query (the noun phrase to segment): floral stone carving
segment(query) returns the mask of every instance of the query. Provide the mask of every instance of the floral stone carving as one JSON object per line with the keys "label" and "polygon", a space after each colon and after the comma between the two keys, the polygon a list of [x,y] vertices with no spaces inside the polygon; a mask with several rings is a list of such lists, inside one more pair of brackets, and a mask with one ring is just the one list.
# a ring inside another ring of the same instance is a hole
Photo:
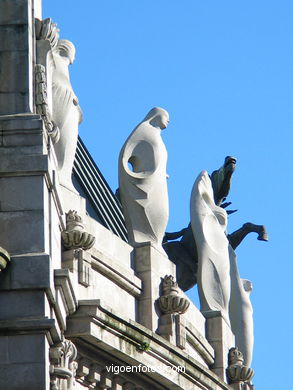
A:
{"label": "floral stone carving", "polygon": [[61,233],[64,247],[67,249],[76,249],[80,248],[84,250],[88,250],[94,245],[95,241],[95,237],[87,232],[85,230],[82,219],[75,210],[70,210],[66,215],[66,229]]}
{"label": "floral stone carving", "polygon": [[173,275],[166,275],[163,280],[163,295],[159,299],[159,305],[161,310],[164,314],[168,314],[177,313],[182,314],[186,312],[190,304],[190,302],[185,298],[179,296],[179,290],[178,285],[174,279]]}
{"label": "floral stone carving", "polygon": [[227,375],[229,379],[230,383],[232,383],[249,382],[252,378],[254,374],[254,373],[253,369],[244,365],[244,360],[242,352],[236,347],[237,348],[231,348],[229,351],[228,359],[229,365],[227,369]]}
{"label": "floral stone carving", "polygon": [[77,363],[75,362],[77,355],[77,350],[75,346],[72,342],[68,340],[64,340],[60,346],[55,347],[51,347],[49,355],[50,355],[50,390],[58,390],[62,389],[71,390],[73,389],[75,376],[77,367]]}

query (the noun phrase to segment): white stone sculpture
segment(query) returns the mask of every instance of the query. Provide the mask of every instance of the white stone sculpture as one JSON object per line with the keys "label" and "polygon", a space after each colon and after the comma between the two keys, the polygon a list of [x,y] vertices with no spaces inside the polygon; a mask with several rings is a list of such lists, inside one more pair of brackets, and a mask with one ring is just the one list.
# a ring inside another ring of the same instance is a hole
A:
{"label": "white stone sculpture", "polygon": [[253,328],[252,307],[249,296],[252,289],[252,285],[250,281],[241,279],[239,276],[236,255],[226,236],[227,218],[227,214],[225,210],[215,204],[214,199],[211,181],[206,171],[202,171],[196,180],[192,190],[190,210],[191,212],[191,224],[195,240],[198,253],[198,271],[197,275],[199,295],[201,306],[201,311],[205,312],[210,311],[220,311],[234,333],[236,346],[243,352],[244,361],[247,366],[250,366],[252,358],[253,342]]}
{"label": "white stone sculpture", "polygon": [[230,262],[231,294],[229,308],[229,313],[232,330],[235,336],[236,344],[243,354],[245,364],[250,367],[252,359],[254,339],[253,322],[253,312],[252,305],[250,301],[250,294],[252,290],[252,283],[248,280],[240,278],[237,265],[237,259],[234,251],[230,245],[229,250]]}
{"label": "white stone sculpture", "polygon": [[166,128],[169,122],[169,115],[163,108],[153,108],[129,136],[121,150],[119,158],[119,191],[130,244],[135,245],[146,242],[151,242],[151,244],[163,253],[162,242],[168,220],[169,214],[166,167],[167,159],[167,152],[161,137],[161,130]]}
{"label": "white stone sculpture", "polygon": [[198,254],[198,272],[197,277],[199,294],[201,306],[201,311],[221,311],[223,316],[229,325],[229,304],[231,287],[230,280],[230,262],[228,249],[229,245],[225,232],[227,224],[227,214],[225,210],[214,203],[213,191],[211,181],[207,172],[203,170],[195,181],[192,191],[190,208],[191,216],[191,224],[196,243]]}
{"label": "white stone sculpture", "polygon": [[60,139],[55,145],[55,150],[58,162],[59,179],[61,184],[71,189],[75,190],[72,183],[71,178],[72,169],[75,155],[78,135],[78,126],[82,119],[81,109],[80,109],[76,95],[75,95],[70,82],[68,66],[73,63],[75,55],[75,47],[70,41],[64,40],[59,40],[56,46],[52,51],[53,57],[52,86],[52,117],[56,125],[60,131]]}

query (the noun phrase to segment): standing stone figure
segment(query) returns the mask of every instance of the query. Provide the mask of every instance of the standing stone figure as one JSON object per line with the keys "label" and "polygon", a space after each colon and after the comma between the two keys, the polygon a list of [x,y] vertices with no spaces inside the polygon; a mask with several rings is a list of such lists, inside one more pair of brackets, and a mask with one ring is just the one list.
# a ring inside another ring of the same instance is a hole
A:
{"label": "standing stone figure", "polygon": [[250,366],[252,358],[253,344],[253,328],[252,307],[249,296],[252,289],[252,285],[250,281],[241,279],[239,275],[236,256],[232,246],[230,244],[226,235],[227,219],[227,214],[225,210],[215,204],[211,181],[206,171],[203,171],[196,180],[191,195],[191,224],[195,240],[198,253],[198,267],[197,278],[199,294],[201,306],[201,311],[220,311],[234,333],[236,346],[243,352],[244,360],[246,365]]}
{"label": "standing stone figure", "polygon": [[207,172],[203,170],[198,177],[195,182],[192,190],[190,208],[191,216],[191,225],[196,243],[198,258],[198,263],[197,280],[201,307],[201,311],[221,311],[223,316],[229,325],[229,303],[231,290],[230,275],[229,243],[225,233],[227,225],[227,214],[225,210],[215,204],[214,199],[211,181]]}
{"label": "standing stone figure", "polygon": [[74,189],[71,179],[72,170],[75,154],[78,136],[78,126],[82,119],[81,110],[78,103],[78,100],[73,91],[70,81],[68,66],[73,63],[75,56],[75,47],[70,41],[64,40],[59,40],[56,47],[52,50],[53,58],[52,87],[52,117],[60,131],[60,139],[55,145],[55,150],[58,162],[59,179],[61,184],[71,189]]}
{"label": "standing stone figure", "polygon": [[119,158],[119,192],[126,224],[130,244],[135,246],[140,243],[151,242],[158,250],[163,251],[162,246],[162,242],[168,220],[169,215],[166,166],[167,160],[167,152],[161,137],[161,130],[166,128],[169,122],[169,115],[163,108],[153,108],[147,115],[143,121],[135,128],[126,141],[121,150]]}

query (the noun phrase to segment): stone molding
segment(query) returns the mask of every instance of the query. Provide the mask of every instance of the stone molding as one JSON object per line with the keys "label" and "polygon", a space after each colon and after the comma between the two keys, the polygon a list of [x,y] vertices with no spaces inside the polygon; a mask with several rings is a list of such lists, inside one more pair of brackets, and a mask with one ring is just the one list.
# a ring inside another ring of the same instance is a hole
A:
{"label": "stone molding", "polygon": [[208,342],[197,330],[194,325],[193,325],[188,321],[186,321],[186,336],[187,342],[189,342],[192,347],[198,352],[207,363],[209,365],[210,365],[214,364],[215,358],[215,352],[214,350]]}
{"label": "stone molding", "polygon": [[92,264],[92,268],[100,273],[128,292],[133,296],[137,298],[141,296],[142,292],[142,281],[135,275],[133,270],[125,268],[118,264],[108,256],[94,248],[90,252],[92,256],[91,262]]}
{"label": "stone molding", "polygon": [[[224,389],[228,390],[229,386],[225,383],[216,375],[194,359],[177,347],[170,343],[160,336],[134,321],[122,317],[109,308],[103,305],[100,300],[84,300],[79,302],[78,310],[74,314],[68,318],[67,325],[66,337],[84,343],[94,349],[104,350],[109,354],[109,358],[112,355],[119,359],[125,364],[137,365],[142,364],[146,365],[181,366],[185,367],[185,373],[183,374],[176,372],[176,375],[164,375],[161,373],[147,373],[147,375],[171,389],[172,388],[184,389],[193,387],[197,384],[207,389]],[[143,352],[139,351],[138,348],[142,342],[147,342],[150,346],[150,350]]]}
{"label": "stone molding", "polygon": [[54,270],[54,279],[55,287],[56,289],[60,288],[62,291],[62,296],[64,297],[64,301],[66,306],[66,310],[69,315],[73,314],[76,311],[77,307],[77,301],[74,290],[72,282],[71,282],[69,270],[65,269],[61,269],[57,270]]}

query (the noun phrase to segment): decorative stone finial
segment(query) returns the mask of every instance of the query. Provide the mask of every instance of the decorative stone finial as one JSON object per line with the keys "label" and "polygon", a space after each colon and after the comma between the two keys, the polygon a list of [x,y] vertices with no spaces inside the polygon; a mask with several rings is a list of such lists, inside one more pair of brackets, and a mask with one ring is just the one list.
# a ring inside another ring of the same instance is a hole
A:
{"label": "decorative stone finial", "polygon": [[84,250],[88,250],[94,245],[95,241],[95,237],[92,235],[86,232],[83,223],[82,219],[75,210],[69,210],[66,214],[66,229],[61,233],[64,247],[67,249],[75,249],[80,248]]}
{"label": "decorative stone finial", "polygon": [[227,375],[229,379],[230,383],[232,383],[249,382],[252,378],[254,374],[254,371],[250,368],[244,365],[244,360],[242,352],[236,347],[237,348],[232,348],[229,350],[228,361],[229,365],[227,369]]}
{"label": "decorative stone finial", "polygon": [[186,312],[190,304],[190,302],[185,298],[179,296],[179,289],[177,283],[172,275],[166,275],[163,280],[162,285],[163,291],[163,295],[159,299],[159,305],[161,310],[164,314],[168,314],[177,313],[182,314]]}

